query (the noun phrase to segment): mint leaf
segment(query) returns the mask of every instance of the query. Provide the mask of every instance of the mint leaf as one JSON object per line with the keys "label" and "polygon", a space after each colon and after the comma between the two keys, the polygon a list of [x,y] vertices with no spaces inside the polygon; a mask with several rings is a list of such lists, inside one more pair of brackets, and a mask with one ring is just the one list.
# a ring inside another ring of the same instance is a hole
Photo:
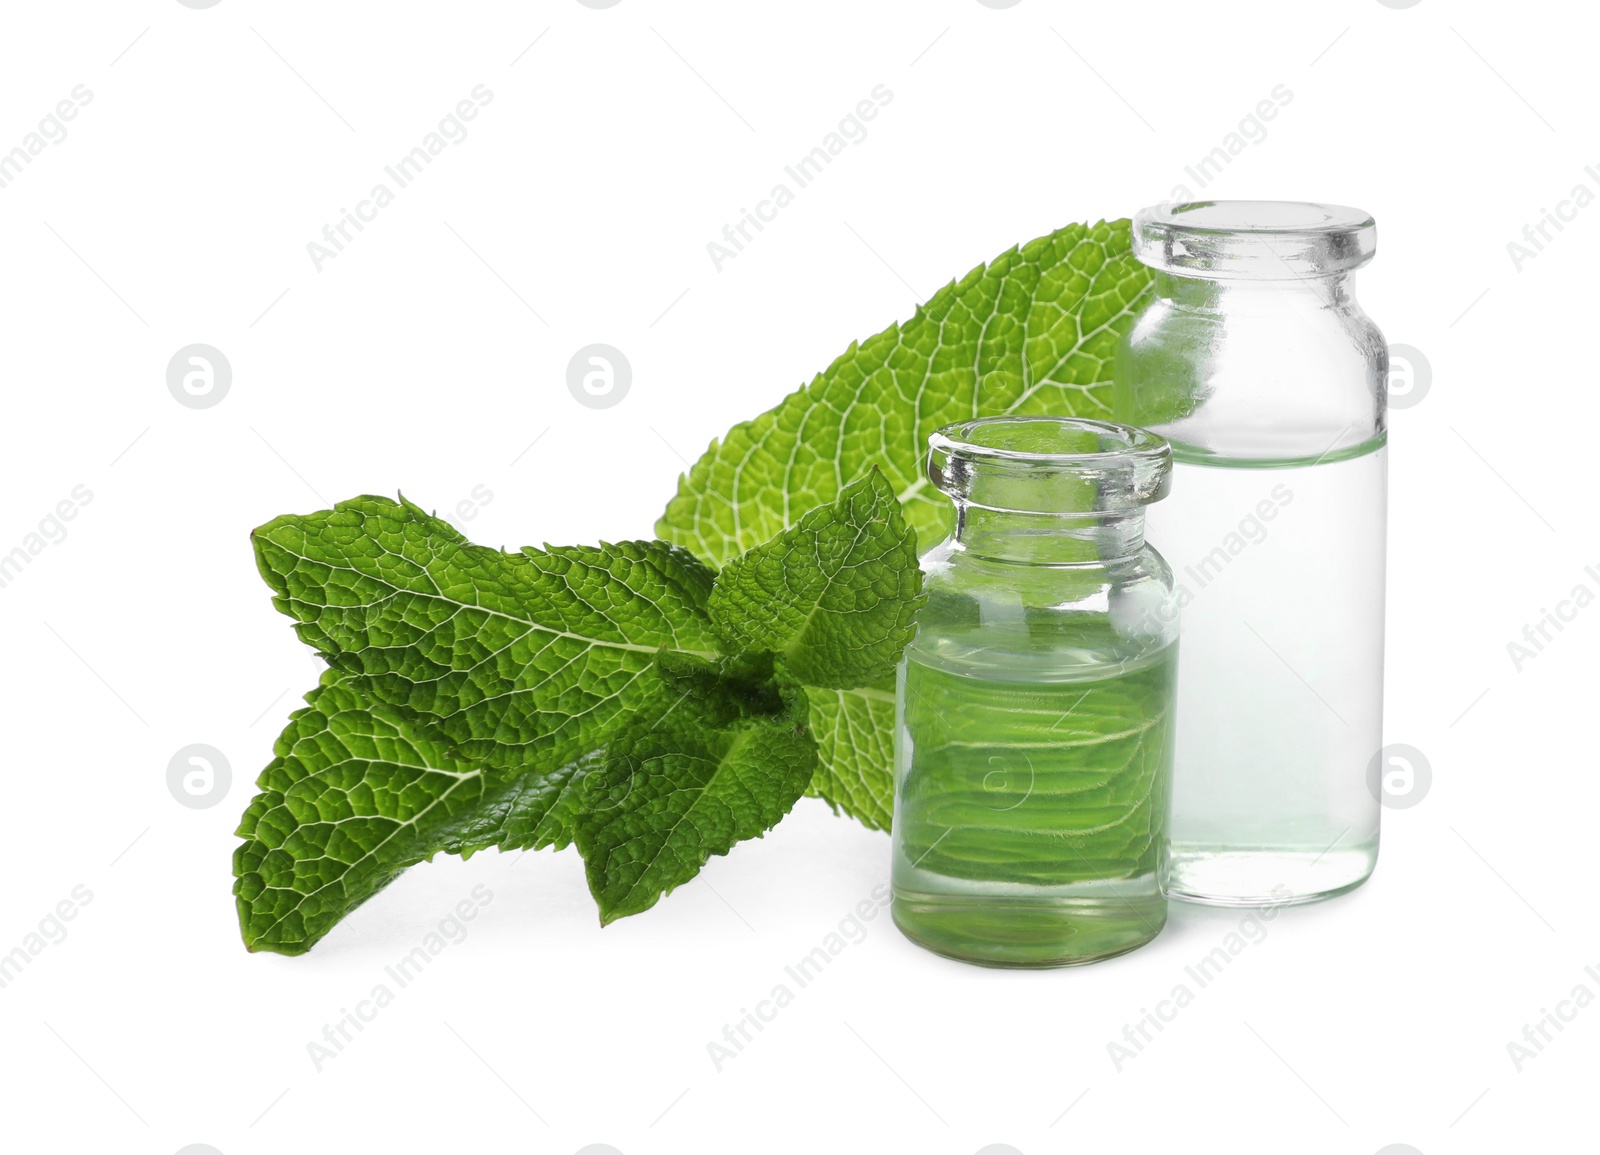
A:
{"label": "mint leaf", "polygon": [[279,517],[253,534],[259,568],[299,633],[331,666],[280,737],[239,828],[235,892],[243,937],[250,949],[300,954],[406,868],[437,854],[579,845],[603,923],[646,909],[697,873],[709,857],[770,829],[811,785],[819,765],[805,689],[784,663],[792,662],[821,684],[852,684],[891,669],[910,636],[921,584],[913,541],[884,480],[873,474],[731,568],[719,593],[711,570],[685,550],[659,541],[504,552],[478,547],[410,502],[363,496],[311,515]]}
{"label": "mint leaf", "polygon": [[585,781],[576,838],[603,924],[653,907],[662,896],[695,876],[711,855],[727,854],[736,842],[762,835],[784,816],[804,792],[817,767],[816,745],[806,730],[806,700],[799,687],[779,671],[776,680],[747,680],[711,674],[673,679],[682,691],[662,712],[636,715],[610,742],[603,766]]}
{"label": "mint leaf", "polygon": [[843,811],[873,830],[889,831],[893,806],[893,728],[895,717],[895,686],[892,678],[877,686],[838,691],[807,686],[810,726],[819,748],[820,765],[807,793],[828,802],[835,812]]}
{"label": "mint leaf", "polygon": [[944,535],[949,525],[949,504],[927,481],[924,468],[929,433],[956,421],[1011,413],[1110,416],[1111,361],[1151,282],[1151,274],[1129,252],[1129,221],[1074,224],[1020,246],[941,289],[908,320],[851,347],[811,383],[756,419],[737,425],[693,465],[657,525],[658,537],[685,546],[716,567],[781,532],[812,508],[833,501],[842,489],[875,464],[881,466],[924,550]]}
{"label": "mint leaf", "polygon": [[655,541],[503,552],[470,544],[455,529],[409,502],[362,496],[309,516],[282,516],[254,532],[258,564],[279,609],[295,620],[297,633],[373,702],[391,707],[419,733],[451,747],[456,757],[495,766],[549,772],[599,749],[626,719],[666,692],[654,659],[662,648],[705,659],[718,656],[720,644],[706,612],[714,573],[686,551]]}
{"label": "mint leaf", "polygon": [[914,633],[921,588],[915,539],[884,476],[876,468],[843,490],[836,501],[808,512],[797,524],[731,562],[719,574],[708,605],[714,627],[734,652],[770,651],[781,655],[789,672],[806,685],[847,690],[892,676],[902,651]]}
{"label": "mint leaf", "polygon": [[[1147,294],[1152,274],[1130,256],[1128,221],[1070,225],[1009,251],[939,291],[908,320],[854,345],[815,379],[765,414],[736,426],[711,446],[683,478],[657,526],[657,534],[720,566],[787,529],[810,509],[830,502],[874,464],[882,468],[924,550],[946,534],[951,523],[950,505],[927,481],[924,470],[928,434],[947,423],[1004,413],[1110,416],[1112,358]],[[871,826],[880,825],[890,790],[892,708],[864,690],[827,695],[810,692],[812,726],[823,745],[825,764],[814,785],[817,794]]]}
{"label": "mint leaf", "polygon": [[542,777],[486,768],[460,759],[452,749],[417,735],[397,710],[369,702],[344,675],[329,671],[281,735],[237,832],[246,841],[234,851],[235,891],[242,934],[248,948],[292,955],[304,953],[354,908],[391,882],[403,869],[443,852],[467,855],[492,845],[507,849],[566,846],[572,839],[577,787],[590,762],[577,762]]}

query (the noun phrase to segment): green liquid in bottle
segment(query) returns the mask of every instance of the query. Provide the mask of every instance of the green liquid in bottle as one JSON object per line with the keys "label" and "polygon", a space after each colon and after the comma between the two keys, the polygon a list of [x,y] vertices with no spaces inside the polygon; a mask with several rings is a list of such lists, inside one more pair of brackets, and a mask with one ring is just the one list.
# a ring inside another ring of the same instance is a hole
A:
{"label": "green liquid in bottle", "polygon": [[895,920],[905,934],[936,953],[995,966],[1060,966],[1093,961],[1132,949],[1154,937],[1166,920],[1166,903],[1161,890],[1170,796],[1175,643],[1126,661],[1095,660],[1091,653],[1006,655],[1002,666],[977,629],[970,638],[941,637],[935,653],[909,648],[898,679],[903,724],[897,736],[893,874]]}

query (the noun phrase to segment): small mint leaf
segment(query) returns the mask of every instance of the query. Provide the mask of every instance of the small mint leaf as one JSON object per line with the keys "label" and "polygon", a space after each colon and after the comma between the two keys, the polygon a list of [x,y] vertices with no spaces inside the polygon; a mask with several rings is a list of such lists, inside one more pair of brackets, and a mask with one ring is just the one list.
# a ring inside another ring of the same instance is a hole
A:
{"label": "small mint leaf", "polygon": [[694,877],[712,855],[726,855],[737,842],[762,835],[782,818],[804,792],[817,767],[817,749],[806,728],[806,700],[800,688],[782,675],[763,695],[744,682],[684,680],[676,701],[652,715],[638,714],[611,741],[602,768],[592,772],[583,786],[576,839],[603,925],[653,907],[661,897]]}
{"label": "small mint leaf", "polygon": [[655,540],[503,552],[470,544],[452,527],[409,502],[367,496],[340,503],[331,511],[277,518],[253,533],[259,567],[280,610],[295,620],[297,633],[372,701],[394,708],[434,741],[450,745],[457,756],[495,766],[550,772],[603,746],[617,727],[666,691],[655,661],[662,648],[714,660],[720,647],[706,610],[714,573],[685,550]]}
{"label": "small mint leaf", "polygon": [[895,495],[881,472],[875,468],[840,492],[835,501],[806,513],[798,523],[729,563],[717,578],[708,603],[712,623],[730,650],[746,652],[772,651],[781,655],[789,671],[806,685],[830,689],[851,689],[890,677],[915,630],[915,616],[922,599],[915,536],[901,514]]}
{"label": "small mint leaf", "polygon": [[465,855],[493,846],[503,849],[562,847],[571,842],[578,786],[595,759],[577,761],[544,776],[487,768],[459,758],[451,748],[419,736],[397,710],[368,701],[346,677],[330,670],[276,742],[276,757],[263,771],[237,832],[246,841],[234,851],[235,892],[242,935],[248,948],[292,955],[304,953],[352,910],[392,881],[402,870],[442,852]]}

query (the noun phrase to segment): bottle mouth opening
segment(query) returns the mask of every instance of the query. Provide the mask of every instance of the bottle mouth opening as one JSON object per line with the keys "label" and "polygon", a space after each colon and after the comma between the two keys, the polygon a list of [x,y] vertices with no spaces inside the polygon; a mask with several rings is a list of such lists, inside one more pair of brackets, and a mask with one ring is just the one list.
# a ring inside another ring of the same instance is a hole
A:
{"label": "bottle mouth opening", "polygon": [[1165,438],[1138,427],[1093,419],[1037,416],[1002,416],[978,419],[946,426],[929,436],[930,449],[960,454],[971,459],[1024,465],[1039,464],[1060,468],[1078,464],[1095,466],[1110,458],[1132,455],[1167,456],[1169,451]]}
{"label": "bottle mouth opening", "polygon": [[1328,276],[1350,271],[1370,261],[1376,249],[1376,225],[1369,213],[1354,207],[1308,202],[1239,200],[1169,203],[1142,209],[1134,218],[1131,241],[1136,259],[1152,268],[1180,275],[1208,279],[1238,278],[1280,280]]}
{"label": "bottle mouth opening", "polygon": [[944,427],[929,436],[928,475],[936,486],[955,500],[996,509],[1035,513],[1098,515],[1130,512],[1167,495],[1170,480],[1171,448],[1164,438],[1147,430],[1118,423],[1080,418],[1037,416],[1009,416],[977,419]]}

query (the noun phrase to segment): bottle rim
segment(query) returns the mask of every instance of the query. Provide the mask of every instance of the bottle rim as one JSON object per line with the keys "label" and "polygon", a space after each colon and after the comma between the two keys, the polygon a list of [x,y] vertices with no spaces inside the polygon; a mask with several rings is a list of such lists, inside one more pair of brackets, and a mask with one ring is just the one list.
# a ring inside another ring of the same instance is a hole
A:
{"label": "bottle rim", "polygon": [[943,427],[929,436],[928,475],[936,487],[956,500],[997,508],[1062,513],[1106,513],[1133,510],[1165,497],[1170,485],[1171,447],[1164,437],[1140,427],[1088,418],[1014,415],[973,419]]}
{"label": "bottle rim", "polygon": [[1133,220],[1132,245],[1135,258],[1149,267],[1174,274],[1205,279],[1289,280],[1337,275],[1364,266],[1375,254],[1376,228],[1372,215],[1356,207],[1314,202],[1237,200],[1165,203],[1140,210]]}

